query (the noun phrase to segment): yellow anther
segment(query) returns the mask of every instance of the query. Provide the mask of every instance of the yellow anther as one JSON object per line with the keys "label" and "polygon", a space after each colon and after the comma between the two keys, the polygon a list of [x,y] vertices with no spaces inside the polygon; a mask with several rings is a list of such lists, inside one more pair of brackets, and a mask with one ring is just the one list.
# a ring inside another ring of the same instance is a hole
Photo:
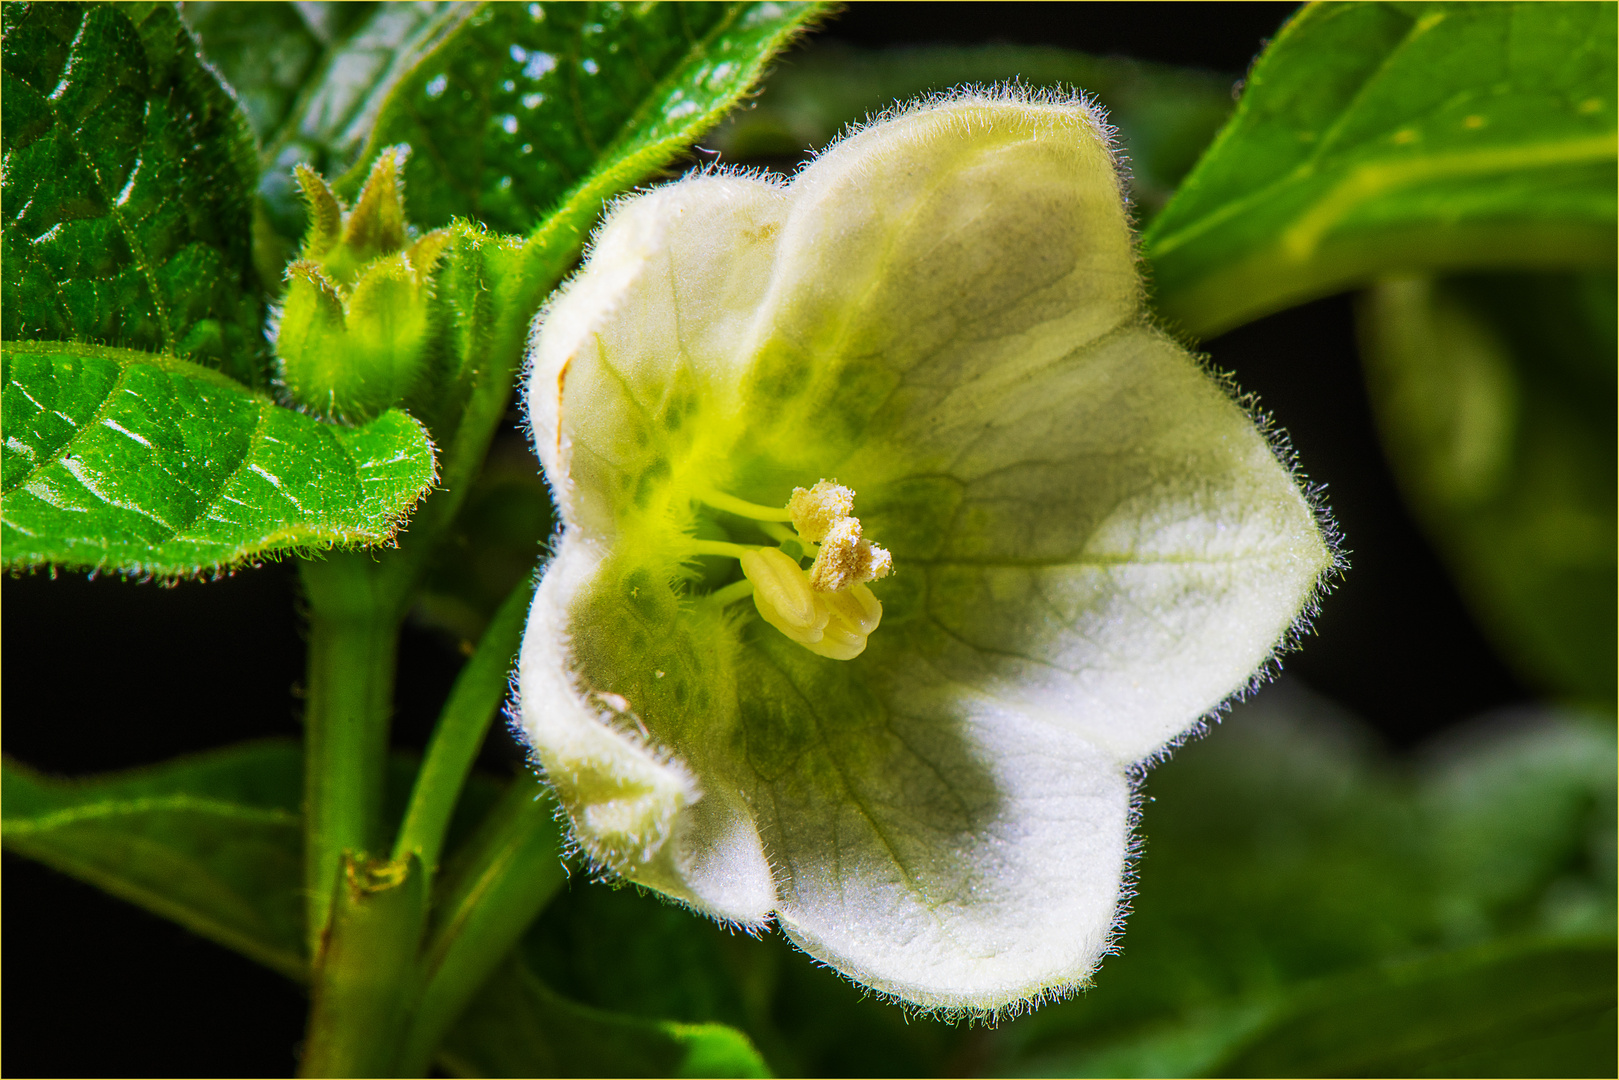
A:
{"label": "yellow anther", "polygon": [[853,659],[865,650],[868,637],[879,625],[882,615],[882,605],[865,585],[857,584],[846,591],[817,595],[817,599],[830,611],[830,618],[824,630],[822,639],[814,643],[804,643],[806,648],[820,655],[839,660]]}
{"label": "yellow anther", "polygon": [[852,514],[854,493],[850,488],[823,479],[809,489],[795,488],[787,507],[794,527],[801,537],[812,542],[819,542],[838,521]]}
{"label": "yellow anther", "polygon": [[862,539],[859,519],[845,516],[834,524],[821,542],[820,550],[810,571],[810,583],[817,592],[831,593],[886,576],[892,570],[892,558],[889,552]]}
{"label": "yellow anther", "polygon": [[747,552],[740,560],[744,574],[754,585],[753,599],[759,614],[771,625],[796,642],[810,646],[821,641],[832,612],[810,586],[808,577],[796,561],[777,548],[763,548]]}
{"label": "yellow anther", "polygon": [[861,655],[882,617],[882,605],[864,583],[890,574],[893,563],[890,553],[862,538],[860,521],[852,516],[854,491],[824,478],[809,489],[795,488],[785,514],[716,492],[704,492],[699,498],[715,508],[763,522],[761,530],[785,543],[795,538],[771,522],[790,515],[800,545],[815,554],[814,566],[806,573],[798,559],[777,547],[752,548],[727,541],[691,540],[692,553],[738,556],[746,580],[716,591],[714,597],[727,604],[751,591],[756,609],[765,622],[817,655],[845,661]]}

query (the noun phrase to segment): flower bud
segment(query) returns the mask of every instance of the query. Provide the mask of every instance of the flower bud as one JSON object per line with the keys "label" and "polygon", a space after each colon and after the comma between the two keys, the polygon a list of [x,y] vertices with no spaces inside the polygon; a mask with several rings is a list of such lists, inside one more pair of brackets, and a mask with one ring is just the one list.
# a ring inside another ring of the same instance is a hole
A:
{"label": "flower bud", "polygon": [[345,212],[323,178],[301,164],[296,171],[309,206],[311,223],[299,259],[287,267],[288,288],[276,327],[275,346],[281,382],[293,403],[346,422],[363,422],[401,402],[423,375],[429,338],[432,272],[449,239],[449,230],[436,230],[413,240],[406,220],[399,174],[407,148],[394,146],[379,154],[353,210]]}

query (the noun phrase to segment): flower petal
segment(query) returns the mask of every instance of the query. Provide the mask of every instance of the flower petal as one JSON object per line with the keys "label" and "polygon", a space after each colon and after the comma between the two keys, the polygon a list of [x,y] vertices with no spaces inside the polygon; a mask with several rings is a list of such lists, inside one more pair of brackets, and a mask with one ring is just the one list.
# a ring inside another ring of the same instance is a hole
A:
{"label": "flower petal", "polygon": [[937,698],[912,704],[901,695],[878,695],[787,645],[763,637],[741,671],[745,707],[755,719],[746,736],[753,778],[745,784],[778,876],[780,925],[802,948],[861,983],[919,1005],[947,1010],[988,1011],[1072,989],[1088,978],[1110,940],[1125,862],[1131,790],[1122,768],[1111,756],[1067,730],[970,694],[959,695],[941,711]]}
{"label": "flower petal", "polygon": [[962,377],[1017,384],[1082,343],[1096,339],[1136,314],[1140,289],[1118,179],[1097,118],[1080,104],[967,97],[919,110],[867,129],[829,150],[794,180],[775,271],[755,342],[750,405],[778,417],[774,454],[787,463],[800,458],[801,432],[816,432],[815,453],[825,454],[883,427],[872,420],[894,395],[906,401],[949,394]]}
{"label": "flower petal", "polygon": [[705,412],[731,412],[744,348],[774,257],[787,197],[777,185],[745,177],[718,175],[692,178],[622,203],[599,232],[586,273],[579,274],[535,324],[527,401],[537,447],[548,476],[572,481],[556,494],[566,523],[605,537],[614,533],[613,508],[626,477],[667,475],[669,445],[688,445],[695,436],[688,423],[700,402]]}
{"label": "flower petal", "polygon": [[519,662],[519,698],[523,733],[572,824],[574,839],[595,864],[682,899],[715,918],[750,926],[762,926],[775,904],[775,887],[756,827],[733,788],[703,791],[686,763],[650,741],[630,700],[612,691],[583,684],[574,647],[583,628],[574,611],[579,596],[590,596],[602,573],[602,547],[575,534],[565,537],[537,590],[525,631]]}
{"label": "flower petal", "polygon": [[875,443],[839,468],[844,481],[873,496],[863,507],[864,523],[889,544],[902,577],[877,590],[889,613],[884,635],[903,633],[928,664],[1011,706],[1071,727],[1126,762],[1148,757],[1245,684],[1283,639],[1333,560],[1307,503],[1250,419],[1178,346],[1145,327],[1132,324],[1069,354],[1043,371],[1038,390],[965,386],[961,392],[892,422],[893,444]]}

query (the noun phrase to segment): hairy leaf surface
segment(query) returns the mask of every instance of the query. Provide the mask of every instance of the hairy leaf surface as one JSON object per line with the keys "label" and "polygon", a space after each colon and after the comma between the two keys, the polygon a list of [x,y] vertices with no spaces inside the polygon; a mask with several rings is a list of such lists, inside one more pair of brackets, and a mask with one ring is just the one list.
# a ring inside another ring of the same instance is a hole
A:
{"label": "hairy leaf surface", "polygon": [[9,761],[4,770],[3,838],[5,846],[163,916],[293,978],[303,978],[301,783],[301,751],[294,742],[276,741],[250,744],[172,761],[155,767],[80,781],[51,779]]}
{"label": "hairy leaf surface", "polygon": [[196,44],[172,7],[157,5],[13,4],[4,9],[4,175],[3,334],[6,339],[75,340],[174,353],[217,367],[251,385],[262,383],[260,321],[250,250],[251,194],[256,173],[251,135],[235,102],[196,53]]}
{"label": "hairy leaf surface", "polygon": [[1210,336],[1259,316],[1393,271],[1465,266],[1611,266],[1615,241],[1616,8],[1611,3],[1362,3],[1307,6],[1282,31],[1254,69],[1236,115],[1143,239],[1162,311],[1196,334]]}
{"label": "hairy leaf surface", "polygon": [[0,455],[0,535],[8,568],[45,566],[167,576],[192,574],[286,551],[385,542],[431,483],[434,473],[433,449],[421,424],[397,409],[358,429],[320,423],[199,365],[143,353],[62,343],[7,343],[4,355],[3,421],[6,441]]}

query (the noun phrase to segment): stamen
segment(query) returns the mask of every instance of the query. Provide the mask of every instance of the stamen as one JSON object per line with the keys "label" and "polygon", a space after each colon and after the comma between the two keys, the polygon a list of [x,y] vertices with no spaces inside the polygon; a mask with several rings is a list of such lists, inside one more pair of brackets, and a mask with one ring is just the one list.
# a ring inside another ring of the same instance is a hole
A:
{"label": "stamen", "polygon": [[753,594],[755,590],[755,583],[745,578],[718,589],[704,597],[703,601],[719,607],[723,607]]}
{"label": "stamen", "polygon": [[764,523],[759,526],[760,530],[772,538],[780,542],[786,542],[791,541],[797,543],[810,557],[814,557],[818,552],[818,545],[804,538],[791,529],[782,524],[774,523]]}
{"label": "stamen", "polygon": [[752,503],[708,488],[694,496],[700,501],[712,507],[738,516],[755,520],[771,522],[785,522],[793,520],[789,510],[779,507],[770,507]]}
{"label": "stamen", "polygon": [[798,563],[778,549],[766,548],[752,551],[741,558],[742,570],[755,587],[753,598],[757,609],[764,620],[797,643],[810,645],[820,641],[831,616],[830,610],[810,587],[807,577]]}
{"label": "stamen", "polygon": [[865,651],[869,635],[880,625],[882,613],[881,604],[866,586],[858,584],[845,591],[827,594],[818,593],[817,597],[828,609],[830,617],[819,642],[806,643],[805,647],[818,654],[835,660],[851,660]]}
{"label": "stamen", "polygon": [[689,552],[696,555],[714,555],[741,559],[754,552],[761,550],[759,545],[744,545],[725,541],[698,539],[691,539],[684,545]]}
{"label": "stamen", "polygon": [[851,515],[853,510],[854,491],[835,482],[822,479],[809,489],[795,488],[788,505],[794,527],[803,538],[815,542],[821,541],[838,521]]}
{"label": "stamen", "polygon": [[817,592],[831,593],[886,576],[892,570],[892,558],[889,552],[862,539],[859,519],[847,516],[833,525],[824,540],[810,572],[810,583]]}
{"label": "stamen", "polygon": [[[864,584],[892,572],[892,555],[861,537],[861,522],[853,516],[854,491],[824,478],[809,489],[795,488],[786,510],[761,506],[712,490],[703,490],[696,499],[716,509],[753,520],[761,532],[780,543],[781,547],[739,544],[727,541],[691,539],[684,545],[691,554],[739,558],[745,579],[712,592],[703,602],[722,607],[751,594],[759,616],[784,635],[818,655],[837,660],[850,660],[863,653],[882,616],[882,605]],[[815,560],[807,573],[799,561],[806,554]]]}

